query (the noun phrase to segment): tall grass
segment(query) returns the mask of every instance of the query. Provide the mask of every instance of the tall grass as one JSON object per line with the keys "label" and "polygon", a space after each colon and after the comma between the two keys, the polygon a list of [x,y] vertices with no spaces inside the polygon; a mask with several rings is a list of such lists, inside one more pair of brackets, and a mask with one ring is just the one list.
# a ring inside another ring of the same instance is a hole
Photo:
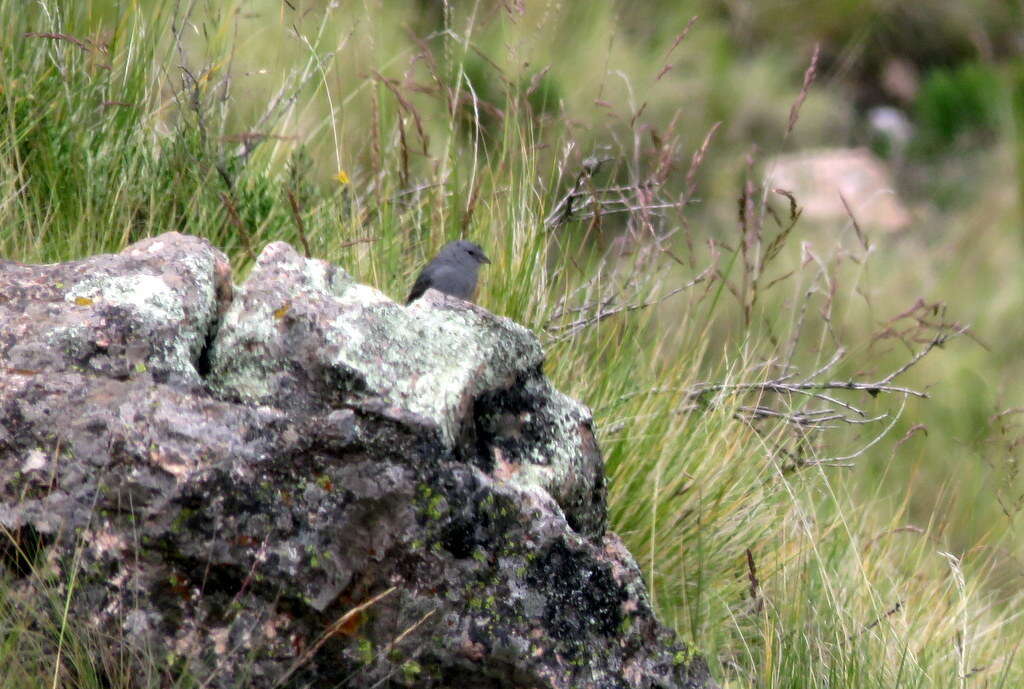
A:
{"label": "tall grass", "polygon": [[[617,16],[607,4],[470,5],[447,11],[400,3],[370,3],[341,11],[296,3],[24,3],[0,0],[0,16],[14,38],[0,48],[0,255],[30,262],[72,260],[172,229],[204,236],[229,253],[240,280],[264,243],[281,239],[341,265],[397,299],[403,297],[413,273],[444,240],[465,235],[480,240],[493,258],[479,302],[536,330],[548,346],[547,373],[565,390],[592,406],[607,462],[612,523],[638,560],[661,618],[706,654],[719,681],[729,687],[1014,687],[1024,685],[1020,588],[1006,573],[1020,547],[1007,528],[980,529],[963,548],[947,539],[957,523],[931,507],[943,501],[914,472],[935,476],[915,419],[921,401],[882,390],[831,390],[834,424],[805,421],[825,400],[771,389],[771,380],[879,381],[951,329],[954,320],[920,308],[890,322],[911,300],[878,313],[880,279],[896,262],[848,229],[836,240],[805,234],[786,198],[764,189],[756,166],[704,161],[709,128],[678,107],[690,87],[710,112],[735,116],[684,69],[721,70],[736,84],[741,72],[713,57],[701,68],[702,47],[721,45],[723,30],[713,23],[682,36],[689,14],[658,39],[657,64],[609,37]],[[153,658],[149,676],[131,675],[87,623],[60,618],[67,581],[53,609],[24,610],[16,583],[0,587],[0,687],[41,686],[60,676],[79,687],[157,684],[166,670]],[[773,95],[780,142],[800,81],[792,92]],[[937,377],[934,351],[907,374],[927,382]],[[564,222],[545,222],[573,188],[580,193]],[[613,158],[588,176],[585,159],[593,155]],[[880,420],[859,426],[855,407]],[[743,194],[745,211],[738,220],[734,198]]]}

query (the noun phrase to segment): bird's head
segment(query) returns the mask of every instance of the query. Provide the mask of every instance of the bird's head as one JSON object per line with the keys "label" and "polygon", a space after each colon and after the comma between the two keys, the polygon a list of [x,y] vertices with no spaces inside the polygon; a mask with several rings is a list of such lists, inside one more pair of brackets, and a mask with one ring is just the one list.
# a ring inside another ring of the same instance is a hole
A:
{"label": "bird's head", "polygon": [[438,257],[442,256],[461,261],[468,259],[479,264],[490,264],[491,262],[486,256],[482,248],[477,244],[471,241],[465,240],[459,240],[448,243],[441,251]]}

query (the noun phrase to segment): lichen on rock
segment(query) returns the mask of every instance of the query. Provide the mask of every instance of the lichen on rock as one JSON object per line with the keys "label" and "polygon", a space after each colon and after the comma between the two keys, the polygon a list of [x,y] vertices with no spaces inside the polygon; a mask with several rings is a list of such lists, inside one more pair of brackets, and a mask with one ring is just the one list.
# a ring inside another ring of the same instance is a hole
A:
{"label": "lichen on rock", "polygon": [[432,291],[406,308],[326,262],[303,258],[285,243],[268,245],[246,283],[232,290],[224,256],[201,240],[171,233],[127,248],[123,253],[48,267],[0,263],[0,527],[18,547],[0,547],[0,569],[10,585],[32,595],[34,570],[77,567],[72,617],[100,630],[133,662],[165,657],[167,681],[184,671],[215,687],[339,686],[480,687],[713,687],[702,660],[656,621],[636,563],[616,536],[607,531],[603,466],[587,408],[557,391],[543,374],[543,351],[529,330],[478,307]]}
{"label": "lichen on rock", "polygon": [[322,261],[303,258],[288,245],[280,242],[268,245],[226,314],[211,348],[209,386],[224,399],[306,413],[320,413],[336,407],[375,400],[407,410],[439,428],[444,444],[460,457],[501,478],[524,485],[536,484],[555,496],[574,528],[598,535],[604,528],[603,465],[593,437],[589,410],[555,390],[541,372],[544,354],[535,336],[520,325],[466,302],[432,291],[408,307],[398,305],[377,291],[354,282],[345,272]]}
{"label": "lichen on rock", "polygon": [[175,232],[140,242],[115,255],[103,255],[71,263],[31,266],[0,260],[0,361],[10,368],[28,371],[78,371],[122,379],[146,374],[155,380],[187,385],[200,385],[199,359],[218,319],[218,312],[231,297],[230,268],[225,256],[203,240]]}

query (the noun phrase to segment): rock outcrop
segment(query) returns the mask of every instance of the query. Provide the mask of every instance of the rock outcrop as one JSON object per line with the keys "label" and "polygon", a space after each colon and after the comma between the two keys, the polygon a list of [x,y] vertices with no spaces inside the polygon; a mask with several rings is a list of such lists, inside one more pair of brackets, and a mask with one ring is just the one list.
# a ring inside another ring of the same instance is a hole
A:
{"label": "rock outcrop", "polygon": [[784,189],[793,194],[800,205],[802,219],[816,225],[847,227],[852,215],[860,225],[867,229],[894,232],[905,230],[913,223],[913,215],[897,194],[892,174],[886,164],[866,148],[848,149],[820,149],[781,154],[769,159],[763,167],[772,187]]}
{"label": "rock outcrop", "polygon": [[0,570],[11,585],[31,594],[41,580],[75,577],[74,620],[135,651],[121,656],[164,660],[166,678],[189,674],[214,687],[341,686],[481,687],[712,687],[704,663],[654,619],[637,565],[616,536],[607,531],[603,467],[587,408],[556,391],[542,373],[543,352],[530,331],[474,305],[431,292],[407,308],[327,263],[303,258],[282,242],[266,247],[245,285],[233,288],[226,258],[202,239],[169,233],[134,245],[119,254],[47,267],[0,262],[0,541]]}

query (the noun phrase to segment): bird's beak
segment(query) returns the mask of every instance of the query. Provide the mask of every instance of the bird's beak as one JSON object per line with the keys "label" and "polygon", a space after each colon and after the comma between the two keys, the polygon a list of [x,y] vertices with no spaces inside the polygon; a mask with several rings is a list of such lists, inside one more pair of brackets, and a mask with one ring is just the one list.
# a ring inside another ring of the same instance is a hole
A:
{"label": "bird's beak", "polygon": [[487,258],[488,257],[482,255],[481,258],[481,262],[484,264],[492,264],[491,260]]}

